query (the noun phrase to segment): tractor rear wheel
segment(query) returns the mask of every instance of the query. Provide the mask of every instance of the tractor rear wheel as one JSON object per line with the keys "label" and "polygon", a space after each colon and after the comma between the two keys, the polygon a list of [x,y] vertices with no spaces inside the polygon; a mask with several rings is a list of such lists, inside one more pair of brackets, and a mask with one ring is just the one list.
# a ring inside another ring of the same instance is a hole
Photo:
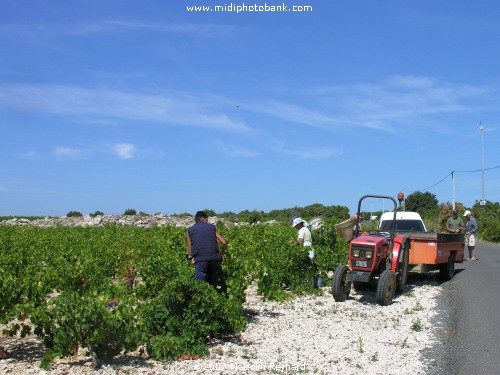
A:
{"label": "tractor rear wheel", "polygon": [[447,281],[452,279],[454,275],[455,271],[455,255],[451,254],[448,259],[447,263],[444,263],[440,265],[439,270],[439,276],[441,280]]}
{"label": "tractor rear wheel", "polygon": [[387,305],[391,304],[395,294],[396,288],[396,275],[393,271],[389,270],[384,270],[380,276],[378,282],[376,294],[377,303],[383,306],[387,306]]}
{"label": "tractor rear wheel", "polygon": [[351,286],[351,281],[348,280],[349,268],[344,265],[339,265],[334,272],[332,284],[332,293],[334,298],[336,302],[344,302],[348,297],[350,292]]}
{"label": "tractor rear wheel", "polygon": [[397,286],[396,288],[397,292],[403,292],[406,286],[408,272],[409,254],[408,249],[406,248],[402,248],[401,251],[404,251],[403,258],[402,262],[398,264],[398,271]]}

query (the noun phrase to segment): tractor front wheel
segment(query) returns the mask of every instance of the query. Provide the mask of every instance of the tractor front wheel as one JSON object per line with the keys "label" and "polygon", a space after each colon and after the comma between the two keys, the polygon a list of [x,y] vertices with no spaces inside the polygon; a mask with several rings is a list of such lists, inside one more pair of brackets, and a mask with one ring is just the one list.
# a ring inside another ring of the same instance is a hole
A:
{"label": "tractor front wheel", "polygon": [[351,286],[351,281],[348,280],[349,268],[344,265],[339,265],[334,272],[332,284],[332,293],[334,298],[336,302],[344,302],[348,297],[350,292]]}
{"label": "tractor front wheel", "polygon": [[391,304],[395,294],[396,288],[396,275],[393,271],[389,270],[384,270],[380,276],[378,282],[376,294],[377,303],[383,306],[387,306],[387,305]]}

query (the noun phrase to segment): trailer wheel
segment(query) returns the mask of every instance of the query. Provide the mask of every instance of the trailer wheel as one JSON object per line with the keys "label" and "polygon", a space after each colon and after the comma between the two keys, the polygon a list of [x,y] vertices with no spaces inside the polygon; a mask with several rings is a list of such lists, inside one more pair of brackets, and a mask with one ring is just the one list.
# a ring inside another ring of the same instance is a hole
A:
{"label": "trailer wheel", "polygon": [[349,268],[344,265],[340,265],[335,269],[332,284],[332,293],[334,298],[336,302],[344,302],[348,298],[350,291],[351,287],[351,283],[348,279]]}
{"label": "trailer wheel", "polygon": [[455,271],[455,254],[451,254],[448,259],[447,263],[444,263],[440,265],[439,270],[439,276],[441,280],[447,281],[453,278]]}
{"label": "trailer wheel", "polygon": [[403,260],[398,266],[398,272],[399,274],[397,280],[397,286],[396,288],[397,292],[403,292],[406,286],[408,271],[409,253],[407,248],[403,248],[402,251],[404,251]]}
{"label": "trailer wheel", "polygon": [[396,274],[391,270],[386,270],[382,272],[379,278],[376,294],[377,303],[383,306],[387,306],[387,305],[391,304],[395,294],[396,288]]}

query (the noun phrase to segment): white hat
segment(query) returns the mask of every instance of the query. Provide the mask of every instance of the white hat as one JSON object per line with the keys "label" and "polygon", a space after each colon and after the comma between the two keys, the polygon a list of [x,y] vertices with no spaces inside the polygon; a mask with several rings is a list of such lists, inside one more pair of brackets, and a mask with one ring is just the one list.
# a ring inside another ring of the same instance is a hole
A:
{"label": "white hat", "polygon": [[300,218],[301,217],[297,217],[293,219],[292,223],[292,227],[294,227],[299,224],[302,223],[304,223],[304,226],[308,226],[308,223]]}
{"label": "white hat", "polygon": [[471,215],[471,212],[468,210],[465,211],[463,216]]}

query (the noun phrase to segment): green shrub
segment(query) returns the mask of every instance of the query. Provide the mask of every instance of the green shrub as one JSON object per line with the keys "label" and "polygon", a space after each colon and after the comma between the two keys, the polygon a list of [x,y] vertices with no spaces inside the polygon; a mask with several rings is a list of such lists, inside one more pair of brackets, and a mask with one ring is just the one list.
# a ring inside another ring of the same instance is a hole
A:
{"label": "green shrub", "polygon": [[496,242],[496,243],[500,242],[500,204],[498,203],[488,202],[483,206],[478,203],[475,204],[472,209],[472,216],[475,217],[478,223],[478,237],[483,240],[487,241]]}
{"label": "green shrub", "polygon": [[347,264],[348,244],[342,241],[338,236],[333,225],[325,224],[322,227],[312,232],[313,244],[313,248],[315,249],[316,257],[315,262],[318,268],[319,273],[324,275],[328,271],[336,269],[337,266],[341,264]]}
{"label": "green shrub", "polygon": [[[110,360],[125,349],[134,349],[136,345],[133,311],[128,303],[121,303],[115,308],[108,308],[107,303],[109,297],[90,294],[83,296],[71,291],[63,291],[59,296],[35,311],[32,316],[32,321],[35,326],[35,333],[50,349],[43,361],[47,368],[56,355],[62,357],[76,355],[79,346],[85,347],[91,356],[94,368],[99,368],[102,360]],[[134,344],[127,347],[127,343]]]}
{"label": "green shrub", "polygon": [[208,349],[203,340],[195,340],[193,341],[189,338],[185,338],[181,336],[176,336],[168,333],[163,335],[154,336],[151,338],[147,347],[147,354],[156,359],[164,361],[174,360],[184,355],[199,356],[204,356],[208,355]]}
{"label": "green shrub", "polygon": [[248,221],[250,224],[254,224],[260,221],[262,221],[262,212],[255,210],[254,210],[249,214]]}
{"label": "green shrub", "polygon": [[419,318],[415,319],[417,320],[412,321],[411,328],[413,331],[418,332],[422,331],[423,327],[421,322]]}
{"label": "green shrub", "polygon": [[71,211],[66,214],[67,217],[81,217],[83,216],[80,212],[76,211]]}
{"label": "green shrub", "polygon": [[293,296],[285,290],[288,290],[293,293],[299,293],[307,291],[313,293],[315,292],[312,284],[312,279],[316,272],[314,265],[309,261],[308,254],[308,249],[295,243],[296,231],[288,226],[283,226],[279,227],[255,227],[255,230],[263,232],[261,236],[265,239],[261,244],[260,252],[261,262],[261,266],[258,270],[258,292],[268,299],[275,300],[283,300]]}
{"label": "green shrub", "polygon": [[246,319],[243,314],[242,304],[234,302],[223,293],[218,293],[210,284],[196,280],[191,277],[181,277],[172,280],[164,286],[158,296],[145,305],[143,312],[143,326],[150,337],[146,346],[148,354],[160,360],[170,360],[175,359],[182,355],[203,355],[208,353],[205,339],[220,332],[235,332],[240,331],[246,326]]}
{"label": "green shrub", "polygon": [[137,214],[135,209],[127,209],[124,211],[124,215],[131,216],[133,216]]}

